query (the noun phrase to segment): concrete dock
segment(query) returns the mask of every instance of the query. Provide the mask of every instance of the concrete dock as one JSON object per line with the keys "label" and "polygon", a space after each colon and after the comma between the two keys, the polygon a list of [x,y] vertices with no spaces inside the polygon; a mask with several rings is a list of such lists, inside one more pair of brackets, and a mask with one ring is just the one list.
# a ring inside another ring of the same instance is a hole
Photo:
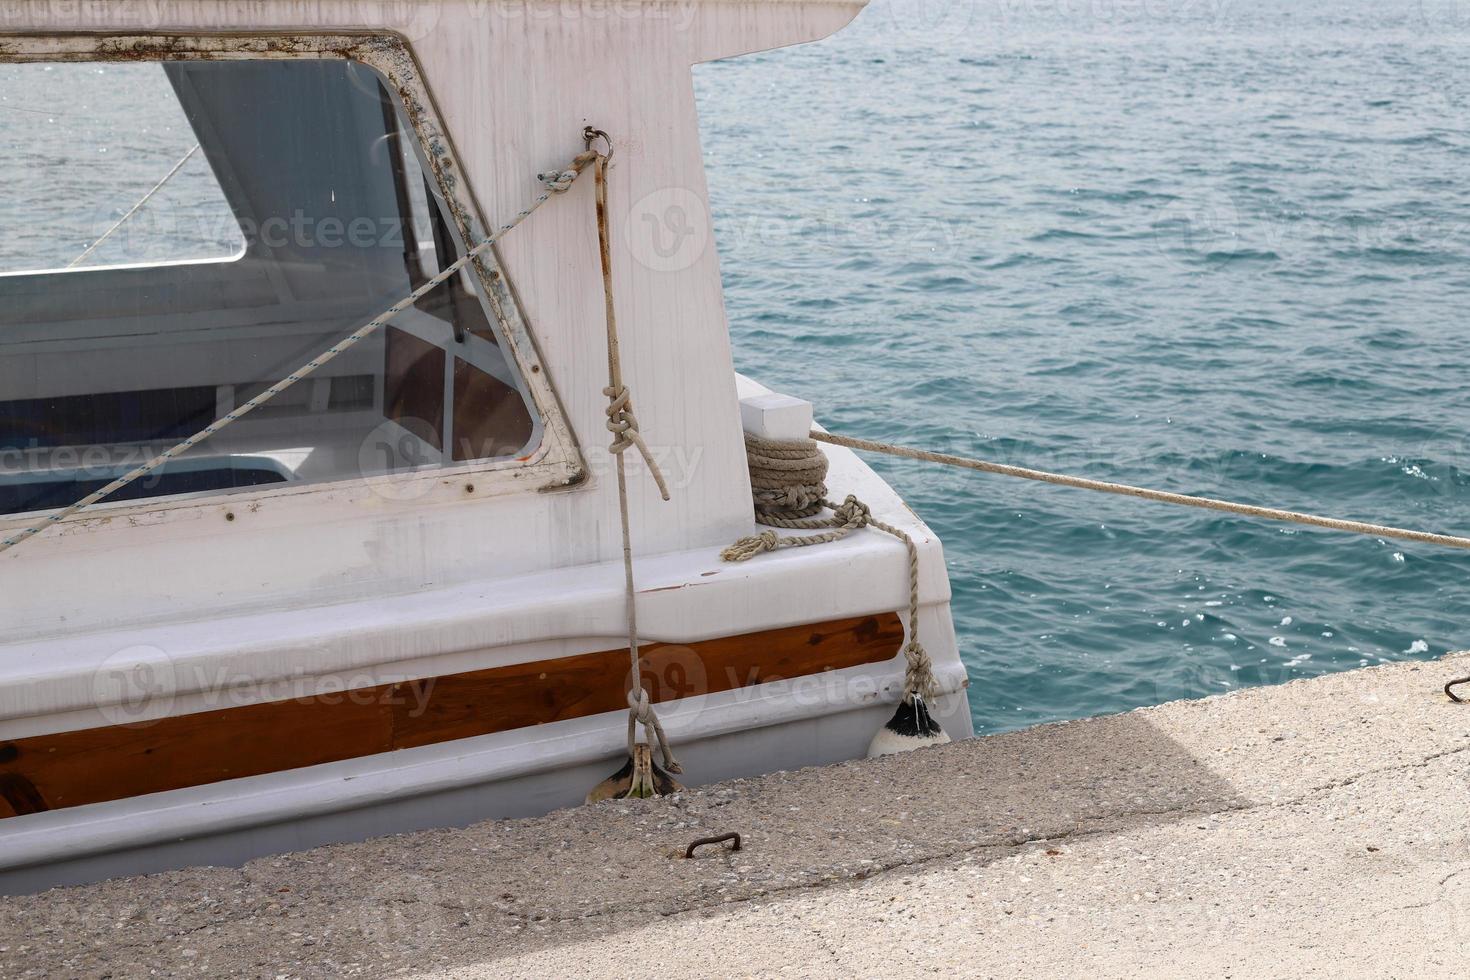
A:
{"label": "concrete dock", "polygon": [[[425,976],[457,980],[513,976],[994,976],[1420,977],[1462,972],[1470,949],[1470,706],[1449,702],[1441,684],[1470,672],[1470,654],[1431,662],[1403,663],[970,741],[902,756],[717,784],[667,800],[612,802],[521,820],[387,838],[256,861],[241,869],[194,869],[0,900],[0,977],[264,976]],[[689,841],[729,830],[744,836],[739,853],[711,846],[684,860]]]}

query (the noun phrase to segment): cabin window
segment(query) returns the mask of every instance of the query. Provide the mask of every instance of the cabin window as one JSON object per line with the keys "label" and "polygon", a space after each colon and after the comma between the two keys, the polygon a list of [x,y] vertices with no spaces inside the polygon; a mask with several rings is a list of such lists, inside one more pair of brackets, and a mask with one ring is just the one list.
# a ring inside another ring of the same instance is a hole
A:
{"label": "cabin window", "polygon": [[[242,403],[412,291],[463,253],[464,244],[398,100],[373,68],[341,58],[0,64],[0,422],[0,515],[52,508],[77,499]],[[369,339],[114,499],[214,492],[267,485],[347,480],[470,462],[525,457],[540,443],[543,427],[471,269],[448,280]]]}

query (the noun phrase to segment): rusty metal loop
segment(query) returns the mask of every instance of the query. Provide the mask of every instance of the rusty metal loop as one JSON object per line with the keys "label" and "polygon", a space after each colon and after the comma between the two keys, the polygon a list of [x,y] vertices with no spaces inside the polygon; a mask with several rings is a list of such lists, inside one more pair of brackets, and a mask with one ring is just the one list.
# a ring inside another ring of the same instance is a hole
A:
{"label": "rusty metal loop", "polygon": [[1451,701],[1458,703],[1466,703],[1466,699],[1460,697],[1453,693],[1452,688],[1459,685],[1470,684],[1470,677],[1464,677],[1452,680],[1445,684],[1443,688],[1445,694],[1449,697]]}
{"label": "rusty metal loop", "polygon": [[741,835],[735,832],[698,839],[692,842],[688,847],[685,854],[685,859],[693,859],[695,850],[700,846],[716,844],[734,840],[731,851],[740,851],[742,844]]}
{"label": "rusty metal loop", "polygon": [[587,149],[591,149],[594,142],[600,138],[606,146],[605,160],[610,161],[614,153],[614,148],[609,135],[604,131],[588,125],[584,127],[583,136]]}

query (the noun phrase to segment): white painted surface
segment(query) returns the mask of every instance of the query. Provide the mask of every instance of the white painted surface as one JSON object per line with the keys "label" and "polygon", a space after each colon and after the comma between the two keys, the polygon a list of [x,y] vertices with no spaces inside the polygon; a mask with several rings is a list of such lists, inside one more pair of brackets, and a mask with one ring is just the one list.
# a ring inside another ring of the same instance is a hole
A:
{"label": "white painted surface", "polygon": [[[535,340],[537,353],[592,477],[553,494],[534,484],[471,492],[457,471],[407,500],[364,483],[102,507],[0,556],[6,629],[0,649],[0,739],[55,732],[620,647],[624,628],[617,500],[606,447],[602,302],[589,179],[511,233],[498,249]],[[662,502],[635,454],[628,457],[641,626],[645,639],[681,642],[905,608],[908,592],[904,546],[876,531],[821,547],[779,551],[736,566],[719,562],[719,548],[755,529],[742,437],[742,396],[767,432],[810,429],[811,406],[734,375],[697,134],[691,63],[817,38],[847,23],[860,3],[757,0],[643,4],[267,2],[244,5],[168,1],[146,4],[11,4],[5,31],[392,30],[408,38],[485,225],[498,225],[536,193],[535,172],[561,165],[581,148],[580,129],[589,122],[614,134],[610,182],[614,275],[624,368],[644,434],[669,480],[673,501]],[[0,822],[0,855],[7,866],[53,860],[76,848],[141,847],[153,840],[258,827],[461,787],[565,770],[617,755],[625,718],[617,713],[441,746]],[[715,739],[737,756],[739,733],[869,712],[898,696],[903,661],[838,673],[853,684],[814,701],[780,684],[676,703],[661,712],[675,742]],[[941,545],[884,482],[847,450],[827,446],[833,495],[857,494],[882,519],[911,533],[920,551],[921,630],[960,737],[970,730]],[[696,221],[696,236],[672,251],[648,235],[675,203]],[[836,744],[808,733],[783,742],[778,765],[822,761]]]}
{"label": "white painted surface", "polygon": [[807,438],[812,430],[813,422],[813,407],[810,402],[793,396],[777,393],[743,396],[740,400],[740,411],[743,430],[747,433],[764,438],[778,440],[794,440]]}
{"label": "white painted surface", "polygon": [[[120,711],[128,720],[312,694],[318,681],[355,687],[613,648],[625,643],[621,563],[605,563],[549,572],[473,580],[404,596],[368,597],[349,603],[59,636],[0,645],[0,739],[112,723]],[[722,563],[718,546],[639,559],[637,565],[640,631],[647,640],[682,642],[904,608],[909,594],[904,546],[890,535],[872,531],[819,547],[781,550],[744,563]],[[940,543],[882,480],[848,450],[824,445],[831,466],[828,481],[834,493],[855,493],[880,517],[911,533],[920,552],[921,606],[940,611],[947,632],[949,589]],[[154,665],[157,695],[140,697],[141,686],[113,678],[138,663]],[[922,637],[936,663],[957,659],[952,634]],[[750,533],[756,527],[749,516],[738,533]],[[741,386],[758,392],[760,386],[741,378]]]}
{"label": "white painted surface", "polygon": [[[748,490],[718,265],[708,215],[690,68],[694,62],[818,38],[847,23],[860,4],[758,2],[622,5],[563,3],[260,2],[246,5],[161,0],[146,4],[10,4],[4,31],[153,31],[386,29],[408,38],[486,225],[499,225],[540,191],[535,173],[561,165],[582,148],[580,129],[590,122],[612,133],[617,151],[609,174],[614,268],[624,368],[644,434],[672,481],[673,499],[665,503],[632,458],[631,513],[640,555],[716,544],[741,533],[749,520]],[[621,547],[604,418],[606,371],[591,180],[583,180],[511,234],[499,248],[558,399],[593,476],[565,494],[513,493],[488,499],[463,492],[464,480],[448,477],[414,500],[340,484],[294,492],[241,493],[180,507],[156,502],[103,506],[0,556],[9,636],[26,638],[350,600],[368,594],[402,594],[458,582],[614,561]],[[646,235],[668,202],[694,202],[699,235],[669,262]]]}

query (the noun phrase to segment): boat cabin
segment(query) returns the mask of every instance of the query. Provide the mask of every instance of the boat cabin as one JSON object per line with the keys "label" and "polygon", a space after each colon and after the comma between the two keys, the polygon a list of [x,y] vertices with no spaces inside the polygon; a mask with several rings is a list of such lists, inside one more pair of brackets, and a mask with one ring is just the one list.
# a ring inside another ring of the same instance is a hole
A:
{"label": "boat cabin", "polygon": [[[0,25],[0,541],[0,889],[19,891],[171,866],[230,863],[314,844],[572,806],[628,754],[629,692],[644,691],[680,754],[685,785],[859,756],[903,696],[911,566],[902,541],[866,528],[830,544],[726,562],[721,549],[757,531],[745,435],[805,439],[811,406],[734,372],[695,113],[692,64],[824,37],[859,13],[859,0],[382,0],[59,4],[18,0]],[[933,716],[956,738],[971,731],[940,542],[852,452],[826,447],[831,496],[856,495],[917,548],[915,623],[934,665]],[[610,452],[608,305],[615,306],[622,371],[650,457],[669,485],[665,501],[640,454]],[[605,280],[592,172],[547,185],[587,151],[587,126],[605,131]],[[70,508],[207,427],[211,434],[93,504]],[[340,354],[335,347],[417,291],[420,295]],[[630,673],[629,606],[636,608],[641,680]],[[332,357],[256,407],[254,401],[327,352]],[[624,580],[624,526],[635,558],[631,591]],[[669,239],[672,214],[699,233]]]}

